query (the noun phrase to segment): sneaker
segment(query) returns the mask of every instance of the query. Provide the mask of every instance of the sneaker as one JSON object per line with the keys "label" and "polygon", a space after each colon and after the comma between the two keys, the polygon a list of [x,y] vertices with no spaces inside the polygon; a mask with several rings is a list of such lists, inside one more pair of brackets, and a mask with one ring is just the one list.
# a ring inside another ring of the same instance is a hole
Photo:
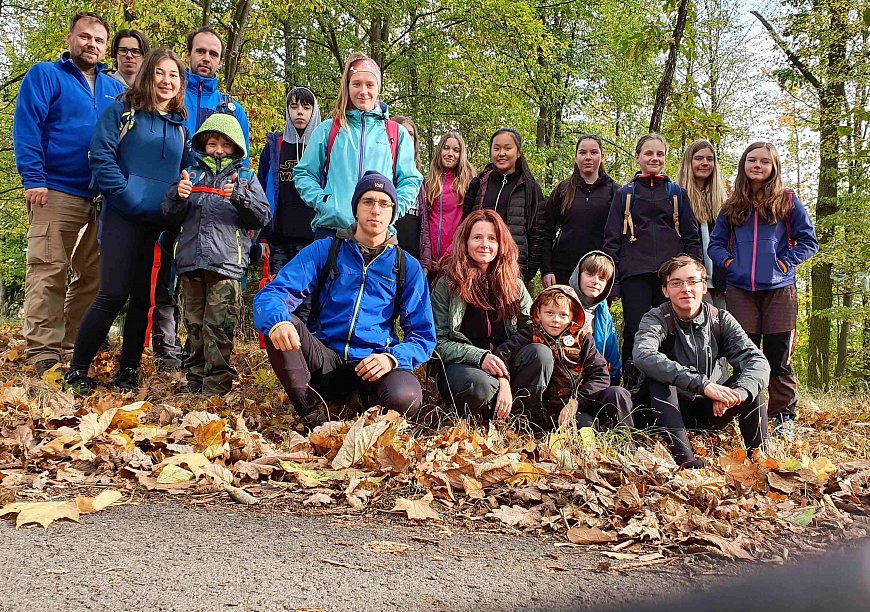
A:
{"label": "sneaker", "polygon": [[56,359],[51,359],[51,358],[36,362],[35,367],[37,375],[41,377],[46,372],[60,362]]}
{"label": "sneaker", "polygon": [[791,415],[779,414],[774,417],[774,424],[773,435],[776,437],[781,438],[790,442],[794,440],[795,436],[795,423],[794,419]]}
{"label": "sneaker", "polygon": [[96,383],[91,379],[87,377],[87,370],[75,369],[70,369],[64,377],[64,389],[71,391],[75,394],[82,396],[86,396],[91,394]]}
{"label": "sneaker", "polygon": [[129,366],[120,368],[114,380],[114,385],[122,391],[126,392],[138,390],[138,370]]}

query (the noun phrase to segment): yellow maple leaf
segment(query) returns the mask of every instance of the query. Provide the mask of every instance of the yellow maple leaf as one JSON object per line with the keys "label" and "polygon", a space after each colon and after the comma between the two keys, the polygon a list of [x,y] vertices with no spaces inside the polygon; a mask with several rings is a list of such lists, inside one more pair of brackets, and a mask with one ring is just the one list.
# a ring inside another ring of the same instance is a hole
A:
{"label": "yellow maple leaf", "polygon": [[124,496],[120,491],[110,489],[101,492],[95,498],[80,496],[76,498],[75,502],[80,514],[91,514],[102,510],[112,505],[116,505]]}
{"label": "yellow maple leaf", "polygon": [[45,529],[55,521],[64,519],[79,522],[79,509],[74,501],[66,502],[22,502],[9,504],[0,509],[0,518],[17,513],[16,528],[31,524],[39,524]]}
{"label": "yellow maple leaf", "polygon": [[431,506],[433,499],[432,493],[427,493],[424,497],[414,500],[406,498],[398,498],[392,512],[405,512],[409,520],[419,520],[421,521],[430,519],[439,520],[441,519],[440,515]]}
{"label": "yellow maple leaf", "polygon": [[174,484],[188,481],[194,479],[194,473],[190,471],[173,464],[168,464],[161,471],[157,481],[160,484]]}

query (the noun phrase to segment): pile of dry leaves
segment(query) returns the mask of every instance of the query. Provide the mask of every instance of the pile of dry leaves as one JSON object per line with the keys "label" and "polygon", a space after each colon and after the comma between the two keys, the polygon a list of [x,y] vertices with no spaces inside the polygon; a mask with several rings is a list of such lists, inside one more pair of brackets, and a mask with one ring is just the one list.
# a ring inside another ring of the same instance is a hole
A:
{"label": "pile of dry leaves", "polygon": [[[82,400],[60,390],[56,371],[40,379],[22,369],[20,338],[9,331],[0,333],[0,431],[0,506],[0,515],[17,516],[18,525],[70,519],[122,502],[143,489],[186,495],[219,492],[242,504],[253,504],[267,491],[291,492],[306,508],[344,508],[347,513],[374,508],[404,514],[409,520],[484,522],[563,536],[567,545],[605,544],[616,558],[636,558],[640,551],[705,550],[741,559],[772,554],[764,543],[772,535],[823,525],[862,530],[870,507],[870,469],[860,405],[846,418],[841,410],[813,408],[818,428],[754,463],[740,449],[724,455],[717,437],[695,440],[716,466],[705,470],[678,472],[667,450],[652,438],[594,434],[591,430],[557,432],[541,440],[504,427],[474,428],[458,420],[432,431],[414,427],[397,414],[371,410],[356,419],[329,422],[303,437],[261,353],[254,348],[240,352],[237,365],[242,373],[238,390],[221,400],[172,395],[180,380],[150,373],[137,398],[104,391]],[[110,380],[114,368],[107,353],[95,365],[97,375]],[[103,488],[100,495],[69,500],[71,488]],[[725,433],[733,449],[734,435]]]}

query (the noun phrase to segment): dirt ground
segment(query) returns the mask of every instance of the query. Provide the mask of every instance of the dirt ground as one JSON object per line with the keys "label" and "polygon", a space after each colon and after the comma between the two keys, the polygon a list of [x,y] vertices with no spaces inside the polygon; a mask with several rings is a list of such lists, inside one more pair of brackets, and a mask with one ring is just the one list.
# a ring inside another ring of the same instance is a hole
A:
{"label": "dirt ground", "polygon": [[725,562],[705,556],[686,555],[646,565],[609,559],[591,547],[555,547],[555,542],[516,532],[402,524],[392,516],[310,515],[246,507],[182,505],[172,500],[150,501],[119,507],[82,518],[82,524],[56,523],[48,529],[14,529],[10,522],[1,523],[0,565],[6,575],[0,582],[0,610],[293,610],[546,610],[601,609],[663,602],[679,594],[693,594],[726,585],[743,576],[756,574],[772,565]]}

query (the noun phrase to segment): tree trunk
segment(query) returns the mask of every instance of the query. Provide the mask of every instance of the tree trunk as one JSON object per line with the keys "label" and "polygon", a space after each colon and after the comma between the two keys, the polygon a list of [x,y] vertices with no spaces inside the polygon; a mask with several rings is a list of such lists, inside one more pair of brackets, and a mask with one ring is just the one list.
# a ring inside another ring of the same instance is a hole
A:
{"label": "tree trunk", "polygon": [[209,25],[211,9],[211,0],[202,0],[201,23],[201,27],[206,27]]}
{"label": "tree trunk", "polygon": [[671,40],[668,46],[668,53],[663,74],[657,89],[652,113],[649,125],[649,132],[660,132],[664,113],[671,88],[676,67],[679,49],[686,25],[689,4],[689,0],[681,0],[678,8],[677,17]]}
{"label": "tree trunk", "polygon": [[232,19],[230,25],[224,61],[225,87],[228,94],[232,93],[235,78],[238,74],[241,61],[241,52],[244,40],[244,35],[249,18],[251,0],[238,0],[235,6]]}
{"label": "tree trunk", "polygon": [[[834,371],[835,380],[843,377],[847,368],[848,358],[848,348],[850,332],[850,322],[848,318],[844,318],[841,323],[838,333],[837,344],[837,359]],[[852,293],[848,292],[843,295],[842,307],[846,308],[851,308],[853,304]]]}

